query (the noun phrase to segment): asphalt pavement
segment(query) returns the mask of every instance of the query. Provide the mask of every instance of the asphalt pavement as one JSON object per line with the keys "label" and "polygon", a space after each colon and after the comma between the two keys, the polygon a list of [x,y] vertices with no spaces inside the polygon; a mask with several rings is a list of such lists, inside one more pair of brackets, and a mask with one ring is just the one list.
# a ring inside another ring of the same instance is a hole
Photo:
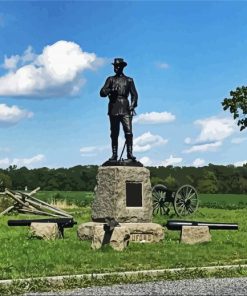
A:
{"label": "asphalt pavement", "polygon": [[98,287],[93,287],[71,290],[55,292],[37,293],[30,293],[24,295],[26,296],[51,296],[55,295],[68,296],[91,295],[105,295],[109,296],[114,295],[120,296],[121,295],[182,295],[190,296],[188,295],[220,295],[224,296],[229,295],[234,296],[247,295],[247,277],[242,277],[240,278],[223,278],[219,279],[215,278],[197,279],[191,280],[164,281],[140,283],[141,284],[131,284],[117,285]]}

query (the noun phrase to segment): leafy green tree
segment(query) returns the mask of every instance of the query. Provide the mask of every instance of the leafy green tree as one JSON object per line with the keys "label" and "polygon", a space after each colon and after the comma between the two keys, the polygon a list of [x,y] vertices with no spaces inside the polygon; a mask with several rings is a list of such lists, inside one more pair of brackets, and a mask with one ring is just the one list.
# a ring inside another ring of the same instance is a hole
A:
{"label": "leafy green tree", "polygon": [[11,179],[8,175],[1,172],[0,173],[0,190],[2,193],[5,189],[6,188],[10,188],[12,187],[12,183]]}
{"label": "leafy green tree", "polygon": [[199,192],[206,193],[214,193],[218,192],[218,181],[214,172],[209,171],[205,170],[202,177],[198,180],[197,188]]}
{"label": "leafy green tree", "polygon": [[176,190],[177,188],[177,182],[175,178],[170,175],[169,176],[165,178],[164,183],[167,187],[168,189],[172,190]]}
{"label": "leafy green tree", "polygon": [[238,119],[237,124],[239,127],[240,125],[240,131],[241,131],[247,127],[247,86],[243,86],[241,87],[237,87],[235,91],[231,91],[230,93],[230,97],[229,98],[225,98],[221,104],[222,104],[224,110],[225,110],[229,109],[230,113],[232,113],[234,119]]}

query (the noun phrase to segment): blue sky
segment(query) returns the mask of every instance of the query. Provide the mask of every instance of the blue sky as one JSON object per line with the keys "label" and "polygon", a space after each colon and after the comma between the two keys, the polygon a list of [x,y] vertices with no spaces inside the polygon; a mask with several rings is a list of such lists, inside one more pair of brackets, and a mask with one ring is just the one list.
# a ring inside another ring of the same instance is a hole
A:
{"label": "blue sky", "polygon": [[[69,167],[76,165],[101,164],[111,156],[109,129],[107,110],[108,99],[100,99],[99,92],[107,76],[114,74],[111,63],[115,57],[123,57],[128,63],[124,73],[134,79],[139,96],[137,115],[133,121],[134,140],[134,155],[146,165],[202,166],[209,163],[241,165],[247,161],[246,153],[247,139],[246,131],[240,131],[230,114],[222,110],[221,101],[228,96],[230,91],[238,86],[246,85],[247,77],[247,2],[179,1],[164,2],[148,1],[90,1],[29,1],[2,1],[0,7],[0,167],[5,168],[12,164],[32,168],[45,166],[50,168]],[[119,153],[124,140],[121,131]]]}

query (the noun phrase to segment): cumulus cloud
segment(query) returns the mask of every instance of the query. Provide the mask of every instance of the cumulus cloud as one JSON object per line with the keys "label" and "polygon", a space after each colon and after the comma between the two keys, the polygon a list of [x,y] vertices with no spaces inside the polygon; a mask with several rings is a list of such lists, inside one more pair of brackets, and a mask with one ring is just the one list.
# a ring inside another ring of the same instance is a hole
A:
{"label": "cumulus cloud", "polygon": [[220,141],[216,141],[218,142],[208,143],[204,144],[194,145],[188,149],[187,149],[182,152],[187,153],[199,152],[216,151],[222,144],[222,142]]}
{"label": "cumulus cloud", "polygon": [[172,114],[168,112],[149,112],[151,113],[146,113],[138,115],[139,116],[134,117],[133,122],[135,123],[146,124],[150,124],[165,123],[170,122],[175,120],[175,115]]}
{"label": "cumulus cloud", "polygon": [[189,144],[193,141],[192,140],[190,137],[186,137],[184,140],[184,142],[187,144]]}
{"label": "cumulus cloud", "polygon": [[23,109],[21,109],[18,107],[14,105],[12,106],[8,106],[5,104],[0,104],[0,126],[3,126],[15,124],[21,120],[25,118],[31,118],[33,115],[33,113]]}
{"label": "cumulus cloud", "polygon": [[175,165],[176,165],[182,162],[183,160],[183,158],[177,157],[173,157],[173,155],[169,155],[171,156],[160,163],[164,166]]}
{"label": "cumulus cloud", "polygon": [[20,56],[18,55],[14,55],[16,56],[12,56],[9,58],[5,56],[3,67],[4,68],[8,70],[12,70],[17,68],[18,63],[20,59]]}
{"label": "cumulus cloud", "polygon": [[247,164],[247,160],[242,160],[244,161],[239,161],[234,163],[234,166],[237,167],[244,166],[242,165]]}
{"label": "cumulus cloud", "polygon": [[196,158],[193,162],[193,166],[197,167],[201,167],[201,166],[205,165],[205,160],[204,159]]}
{"label": "cumulus cloud", "polygon": [[236,129],[236,125],[234,121],[230,118],[223,118],[211,117],[209,118],[197,120],[193,124],[198,125],[201,127],[201,131],[199,135],[196,140],[197,144],[198,143],[212,142],[221,141],[230,136],[234,133]]}
{"label": "cumulus cloud", "polygon": [[3,158],[5,159],[0,159],[0,167],[4,167],[4,168],[9,166],[10,162],[8,158]]}
{"label": "cumulus cloud", "polygon": [[166,144],[168,141],[169,140],[165,139],[158,135],[154,135],[149,132],[147,132],[134,139],[133,143],[135,152],[144,152],[148,151],[154,147]]}
{"label": "cumulus cloud", "polygon": [[89,53],[82,50],[77,43],[61,40],[51,45],[47,45],[39,55],[34,54],[31,47],[28,47],[22,56],[17,56],[5,57],[4,66],[5,69],[10,70],[4,76],[0,77],[0,96],[20,96],[43,97],[74,95],[78,93],[85,82],[85,79],[81,76],[86,69],[94,70],[103,64],[103,59],[97,57],[95,53]]}
{"label": "cumulus cloud", "polygon": [[5,168],[11,165],[16,165],[19,167],[25,166],[28,167],[33,167],[33,165],[34,165],[41,162],[45,160],[45,156],[43,154],[39,154],[30,158],[15,158],[12,160],[11,160],[8,158],[0,159],[0,166]]}
{"label": "cumulus cloud", "polygon": [[191,145],[191,147],[183,151],[184,153],[201,152],[212,151],[216,151],[223,144],[223,140],[229,137],[235,132],[237,131],[236,126],[234,120],[230,118],[226,118],[210,117],[211,118],[199,119],[193,123],[201,128],[201,132],[194,140],[189,137],[185,138],[185,143]]}
{"label": "cumulus cloud", "polygon": [[152,162],[150,158],[145,156],[141,158],[140,159],[139,161],[145,166],[151,166],[152,164]]}

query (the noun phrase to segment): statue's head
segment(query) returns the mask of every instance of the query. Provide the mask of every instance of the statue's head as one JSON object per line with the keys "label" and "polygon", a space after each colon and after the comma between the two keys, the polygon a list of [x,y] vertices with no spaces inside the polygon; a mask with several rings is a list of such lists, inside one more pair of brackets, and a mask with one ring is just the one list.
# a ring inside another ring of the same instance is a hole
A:
{"label": "statue's head", "polygon": [[114,67],[114,72],[117,74],[122,73],[125,66],[127,66],[127,63],[123,60],[125,59],[119,58],[115,58],[113,63],[112,64]]}

